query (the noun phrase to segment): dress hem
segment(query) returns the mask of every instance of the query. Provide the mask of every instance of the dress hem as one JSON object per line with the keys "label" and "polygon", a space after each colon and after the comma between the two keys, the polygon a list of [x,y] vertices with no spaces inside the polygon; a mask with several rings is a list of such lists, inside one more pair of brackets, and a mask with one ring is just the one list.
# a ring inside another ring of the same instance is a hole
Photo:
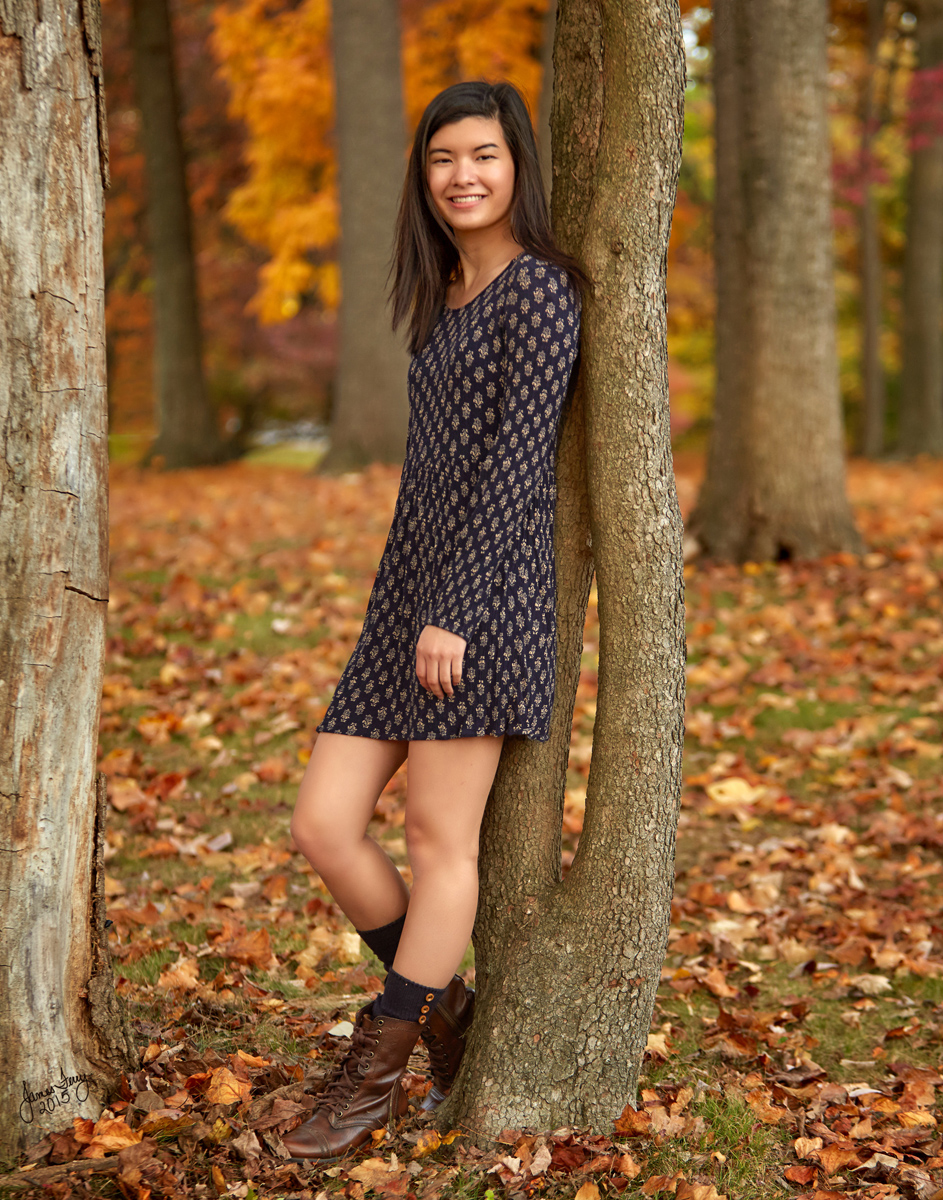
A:
{"label": "dress hem", "polygon": [[328,732],[348,736],[361,737],[369,740],[390,741],[405,741],[454,740],[462,738],[493,736],[518,737],[539,742],[549,741],[549,732],[543,735],[513,729],[487,730],[480,732],[451,732],[445,735],[429,734],[418,736],[384,736],[376,733],[362,732],[349,729],[328,730],[319,725],[316,728],[315,733]]}

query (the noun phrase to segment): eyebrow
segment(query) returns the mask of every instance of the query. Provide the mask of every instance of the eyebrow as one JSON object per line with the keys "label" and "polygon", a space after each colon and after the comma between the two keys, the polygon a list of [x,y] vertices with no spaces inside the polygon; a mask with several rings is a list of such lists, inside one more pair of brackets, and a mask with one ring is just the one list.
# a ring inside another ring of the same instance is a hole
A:
{"label": "eyebrow", "polygon": [[[432,154],[437,153],[454,153],[451,150],[443,147],[430,147],[428,153]],[[475,147],[473,152],[476,153],[487,148],[499,148],[496,143],[488,143]]]}

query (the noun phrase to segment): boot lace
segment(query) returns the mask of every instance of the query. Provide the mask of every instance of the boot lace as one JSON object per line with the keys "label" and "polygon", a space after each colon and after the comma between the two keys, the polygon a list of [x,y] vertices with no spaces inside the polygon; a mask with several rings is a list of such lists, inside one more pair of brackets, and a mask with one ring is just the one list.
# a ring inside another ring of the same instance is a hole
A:
{"label": "boot lace", "polygon": [[351,1045],[344,1057],[335,1068],[332,1076],[325,1089],[318,1098],[318,1108],[324,1112],[337,1114],[346,1106],[368,1069],[379,1039],[379,1030],[368,1032],[360,1025],[355,1025],[351,1038]]}
{"label": "boot lace", "polygon": [[442,1039],[430,1032],[428,1034],[424,1033],[423,1038],[427,1048],[434,1081],[438,1085],[447,1089],[452,1081],[452,1075],[451,1066],[447,1049]]}

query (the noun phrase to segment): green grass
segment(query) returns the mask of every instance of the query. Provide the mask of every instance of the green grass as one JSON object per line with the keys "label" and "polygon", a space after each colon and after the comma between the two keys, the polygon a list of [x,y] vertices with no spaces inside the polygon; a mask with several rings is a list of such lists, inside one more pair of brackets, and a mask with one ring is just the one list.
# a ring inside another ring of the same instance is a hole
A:
{"label": "green grass", "polygon": [[244,458],[245,463],[256,466],[270,466],[293,468],[306,471],[312,470],[323,456],[324,451],[320,448],[311,447],[306,443],[289,442],[257,447],[249,451]]}

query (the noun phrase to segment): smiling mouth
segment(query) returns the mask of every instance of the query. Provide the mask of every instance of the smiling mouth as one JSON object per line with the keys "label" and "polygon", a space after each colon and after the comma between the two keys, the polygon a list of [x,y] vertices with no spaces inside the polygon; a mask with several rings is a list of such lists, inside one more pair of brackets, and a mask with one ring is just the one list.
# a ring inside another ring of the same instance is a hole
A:
{"label": "smiling mouth", "polygon": [[475,195],[455,196],[448,198],[450,203],[455,205],[462,206],[469,205],[484,199],[486,197],[481,194],[473,194]]}

